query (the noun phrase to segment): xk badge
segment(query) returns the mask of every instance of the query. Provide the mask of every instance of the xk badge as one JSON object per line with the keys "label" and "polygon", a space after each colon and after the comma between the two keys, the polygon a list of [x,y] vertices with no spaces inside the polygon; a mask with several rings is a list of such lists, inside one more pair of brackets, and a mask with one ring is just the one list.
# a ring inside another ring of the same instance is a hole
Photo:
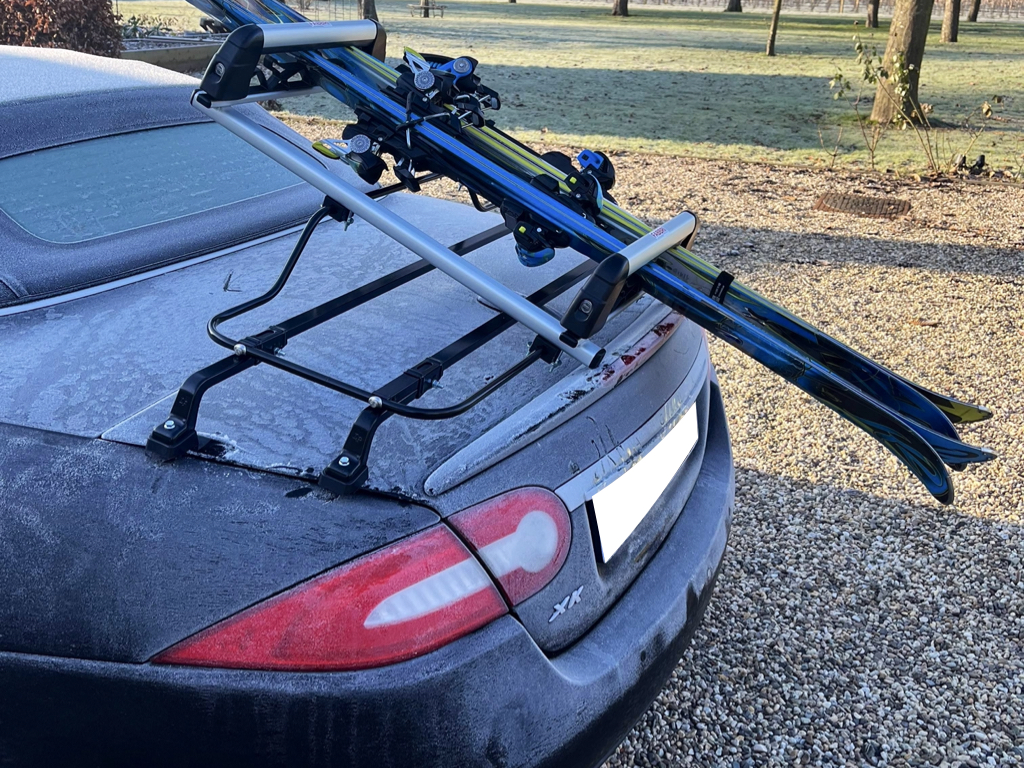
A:
{"label": "xk badge", "polygon": [[555,609],[549,619],[549,623],[551,623],[560,616],[564,614],[570,608],[581,602],[581,595],[584,587],[582,585],[561,601],[552,607]]}

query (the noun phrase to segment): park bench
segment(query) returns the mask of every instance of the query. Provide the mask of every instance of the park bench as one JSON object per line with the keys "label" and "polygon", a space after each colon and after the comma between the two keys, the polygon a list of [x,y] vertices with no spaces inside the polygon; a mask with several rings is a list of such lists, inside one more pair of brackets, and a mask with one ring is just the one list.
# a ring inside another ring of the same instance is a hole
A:
{"label": "park bench", "polygon": [[415,17],[418,12],[425,18],[431,15],[438,15],[443,18],[447,5],[438,4],[432,0],[427,0],[424,2],[407,5],[410,11],[410,15]]}

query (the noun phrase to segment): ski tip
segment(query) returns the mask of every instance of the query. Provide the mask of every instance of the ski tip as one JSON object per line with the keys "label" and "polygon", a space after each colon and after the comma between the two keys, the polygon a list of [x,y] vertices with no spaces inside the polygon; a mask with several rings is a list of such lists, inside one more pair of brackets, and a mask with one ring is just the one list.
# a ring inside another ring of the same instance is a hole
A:
{"label": "ski tip", "polygon": [[948,442],[940,444],[933,442],[933,446],[946,465],[957,471],[961,471],[967,464],[982,463],[994,460],[998,457],[994,451],[986,447],[975,446],[960,442],[956,443]]}
{"label": "ski tip", "polygon": [[987,408],[966,404],[960,404],[965,407],[960,419],[960,423],[975,423],[984,421],[993,417],[993,412]]}
{"label": "ski tip", "polygon": [[996,454],[989,448],[971,445],[958,439],[951,439],[945,435],[937,433],[930,429],[911,419],[907,418],[904,422],[920,435],[929,444],[944,463],[954,469],[958,469],[961,465],[986,462],[996,458]]}
{"label": "ski tip", "polygon": [[944,505],[952,504],[954,497],[954,488],[951,477],[945,467],[940,463],[938,467],[929,472],[921,471],[925,468],[907,465],[913,474],[920,480],[935,499]]}
{"label": "ski tip", "polygon": [[947,463],[951,468],[956,469],[964,464],[975,463],[982,463],[994,460],[998,458],[998,454],[991,449],[983,446],[971,446],[964,444],[965,448],[969,449],[969,453],[961,457],[959,461],[955,460]]}
{"label": "ski tip", "polygon": [[986,457],[983,461],[991,461],[998,458],[998,454],[993,450],[989,448],[985,447],[979,447],[977,450]]}
{"label": "ski tip", "polygon": [[993,417],[993,412],[985,407],[963,402],[932,392],[917,385],[912,385],[916,389],[944,413],[953,424],[982,422]]}

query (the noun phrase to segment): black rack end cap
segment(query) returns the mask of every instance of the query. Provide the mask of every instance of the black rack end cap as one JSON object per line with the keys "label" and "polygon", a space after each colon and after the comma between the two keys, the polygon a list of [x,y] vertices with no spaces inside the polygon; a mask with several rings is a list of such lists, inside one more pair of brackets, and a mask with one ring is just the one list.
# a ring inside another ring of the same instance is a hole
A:
{"label": "black rack end cap", "polygon": [[588,338],[601,330],[622,290],[629,273],[629,262],[623,255],[616,253],[605,258],[577,294],[562,319],[562,326],[579,338]]}
{"label": "black rack end cap", "polygon": [[216,101],[231,101],[244,98],[248,95],[250,83],[264,49],[264,32],[258,25],[249,24],[236,28],[224,42],[211,61],[204,75],[200,88]]}
{"label": "black rack end cap", "polygon": [[377,29],[373,42],[365,46],[360,47],[362,50],[382,62],[386,59],[387,35],[385,29],[378,21],[372,20]]}

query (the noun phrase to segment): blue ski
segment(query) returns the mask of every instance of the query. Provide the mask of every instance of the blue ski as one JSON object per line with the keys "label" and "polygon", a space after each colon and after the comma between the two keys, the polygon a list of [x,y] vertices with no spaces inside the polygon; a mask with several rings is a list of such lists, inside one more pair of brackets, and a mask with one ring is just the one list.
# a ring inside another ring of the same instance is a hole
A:
{"label": "blue ski", "polygon": [[[954,492],[943,462],[955,466],[992,459],[992,452],[961,443],[950,421],[972,421],[987,417],[989,412],[921,389],[848,348],[733,280],[721,286],[723,272],[681,247],[664,253],[637,273],[644,290],[743,351],[864,430],[895,454],[940,502],[950,503]],[[601,262],[650,230],[597,193],[598,207],[584,210],[567,195],[578,176],[555,168],[528,149],[466,113],[458,119],[435,108],[429,117],[411,110],[415,91],[404,99],[395,86],[401,74],[358,48],[292,51],[288,54],[307,66],[322,89],[354,108],[362,121],[380,128],[378,141],[397,157],[402,156],[408,174],[414,157],[418,167],[448,175],[486,199],[521,212],[524,219],[537,224],[537,232],[554,233],[560,247],[570,247]],[[254,23],[301,22],[305,18],[276,0],[189,0],[233,28]],[[402,136],[408,148],[395,147]]]}

